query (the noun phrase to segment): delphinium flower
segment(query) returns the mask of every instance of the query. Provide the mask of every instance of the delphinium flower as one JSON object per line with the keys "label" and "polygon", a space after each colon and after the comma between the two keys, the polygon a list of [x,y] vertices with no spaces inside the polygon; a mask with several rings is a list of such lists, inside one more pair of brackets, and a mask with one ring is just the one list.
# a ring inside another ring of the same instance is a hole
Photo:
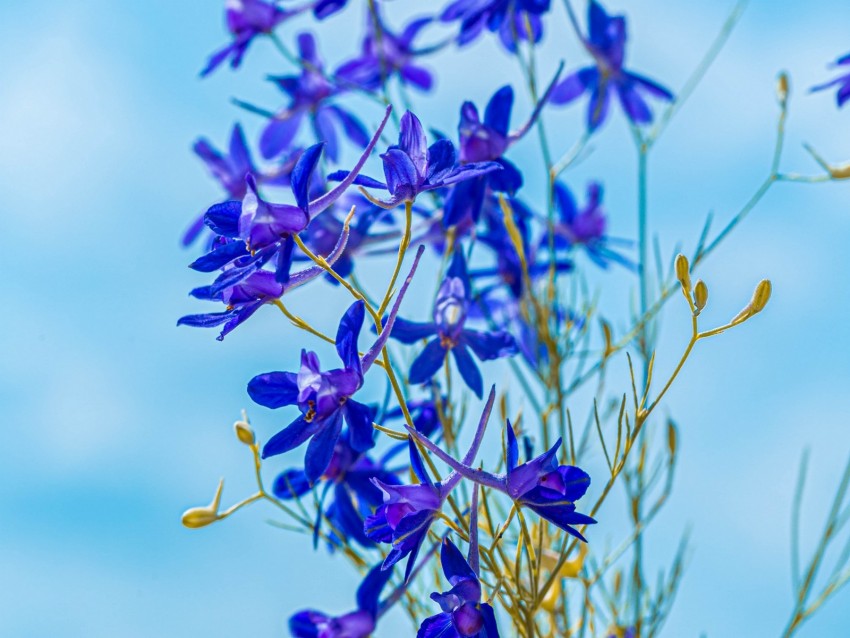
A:
{"label": "delphinium flower", "polygon": [[298,35],[298,45],[302,70],[300,75],[274,76],[269,78],[290,98],[289,104],[271,119],[261,134],[259,148],[264,157],[273,158],[289,148],[305,119],[310,120],[317,139],[326,142],[328,158],[337,162],[339,150],[337,127],[341,126],[343,132],[352,142],[361,147],[368,145],[369,137],[362,123],[348,110],[330,101],[343,90],[326,78],[322,61],[318,54],[314,37],[309,32]]}
{"label": "delphinium flower", "polygon": [[475,40],[485,28],[494,33],[498,32],[500,40],[508,51],[515,52],[519,41],[525,41],[535,43],[539,42],[542,36],[542,15],[550,10],[551,0],[454,0],[442,12],[440,19],[445,22],[460,21],[460,31],[457,38],[458,44],[465,45]]}
{"label": "delphinium flower", "polygon": [[[441,481],[433,482],[424,467],[422,459],[412,439],[408,442],[412,471],[420,483],[412,485],[393,486],[385,484],[378,480],[373,481],[384,493],[384,502],[373,515],[365,520],[364,529],[367,536],[376,542],[391,543],[392,547],[384,561],[383,568],[388,569],[408,555],[404,581],[408,581],[418,554],[432,524],[436,519],[444,502],[462,477],[458,472],[452,472]],[[479,449],[495,398],[495,386],[490,393],[469,449],[464,457],[464,464],[472,463]],[[417,431],[407,426],[409,430]]]}
{"label": "delphinium flower", "polygon": [[205,223],[219,236],[212,251],[193,264],[196,269],[206,272],[222,267],[223,271],[209,290],[214,295],[229,287],[237,284],[260,269],[274,257],[276,281],[285,285],[288,281],[294,245],[293,235],[306,229],[311,219],[328,208],[342,196],[367,159],[387,121],[390,111],[388,107],[383,121],[354,168],[342,182],[329,192],[311,199],[309,193],[311,178],[320,159],[323,145],[318,144],[308,148],[301,154],[292,171],[290,183],[295,205],[270,203],[261,198],[253,175],[247,175],[247,191],[242,201],[229,201],[210,207],[205,216]]}
{"label": "delphinium flower", "polygon": [[211,55],[201,75],[202,77],[208,75],[229,58],[231,67],[235,69],[239,67],[243,57],[254,38],[264,34],[269,34],[283,21],[301,11],[301,9],[291,10],[282,9],[277,3],[264,0],[226,0],[225,5],[226,9],[225,14],[227,27],[233,37],[233,42]]}
{"label": "delphinium flower", "polygon": [[289,631],[294,638],[368,638],[374,632],[380,610],[380,594],[392,575],[392,570],[383,570],[379,564],[370,570],[356,592],[357,610],[337,617],[329,616],[322,612],[311,610],[300,611],[289,619]]}
{"label": "delphinium flower", "polygon": [[467,216],[471,216],[474,221],[478,221],[485,196],[489,191],[502,192],[513,196],[523,185],[523,176],[514,164],[503,157],[510,147],[524,136],[534,123],[554,86],[554,81],[538,102],[527,122],[516,131],[510,132],[510,123],[514,97],[513,89],[509,85],[501,88],[492,96],[486,107],[483,122],[475,105],[471,101],[464,102],[461,108],[459,128],[459,159],[461,164],[488,162],[497,162],[503,169],[462,182],[449,194],[444,206],[444,225],[448,227],[456,224]]}
{"label": "delphinium flower", "polygon": [[423,621],[417,634],[417,638],[499,638],[494,611],[490,604],[481,602],[482,588],[478,575],[450,539],[444,539],[441,551],[441,567],[452,588],[446,592],[431,594],[431,599],[440,605],[442,612]]}
{"label": "delphinium flower", "polygon": [[626,21],[624,16],[609,16],[598,2],[591,0],[588,9],[588,37],[584,39],[584,46],[593,58],[595,63],[570,75],[558,84],[551,94],[550,102],[554,104],[567,104],[586,92],[590,94],[587,116],[588,131],[594,132],[606,119],[612,94],[616,94],[627,117],[635,125],[651,123],[653,116],[643,94],[667,101],[673,100],[672,92],[644,76],[625,70],[624,65],[626,36]]}
{"label": "delphinium flower", "polygon": [[335,75],[343,85],[351,84],[373,92],[382,87],[389,78],[396,76],[402,84],[409,84],[424,91],[430,90],[433,85],[433,77],[430,71],[414,62],[419,57],[435,52],[441,45],[419,49],[414,46],[414,42],[423,28],[432,22],[432,18],[421,18],[413,21],[399,34],[394,33],[384,24],[379,12],[370,12],[367,18],[367,32],[363,40],[359,56],[345,63],[338,68]]}
{"label": "delphinium flower", "polygon": [[[319,482],[324,482],[324,489],[320,489],[319,518],[316,523],[314,538],[318,535],[325,496],[332,488],[333,498],[324,513],[335,528],[328,534],[338,541],[337,532],[365,546],[369,546],[373,543],[364,535],[363,522],[382,502],[384,493],[372,483],[372,479],[377,479],[388,485],[396,485],[400,483],[394,472],[386,467],[387,455],[377,460],[353,448],[350,442],[350,432],[343,432],[335,444],[332,457]],[[312,485],[304,469],[291,468],[278,475],[273,486],[273,492],[279,498],[286,500],[302,496],[311,490]]]}
{"label": "delphinium flower", "polygon": [[[500,165],[494,162],[474,162],[462,165],[458,164],[456,150],[451,141],[441,138],[428,147],[425,132],[419,119],[408,110],[401,118],[398,144],[390,147],[381,155],[386,183],[360,174],[353,183],[366,187],[388,190],[390,195],[388,200],[375,202],[387,208],[393,208],[404,202],[411,203],[423,192],[445,187],[501,169]],[[327,178],[334,180],[351,179],[348,171],[337,171]]]}
{"label": "delphinium flower", "polygon": [[505,331],[479,331],[466,328],[472,290],[462,250],[458,249],[454,254],[446,276],[439,289],[433,310],[433,322],[423,323],[397,319],[390,337],[406,344],[411,344],[430,338],[424,349],[412,363],[409,374],[410,384],[420,384],[429,381],[443,366],[447,356],[451,353],[460,374],[468,387],[480,398],[483,390],[483,380],[470,349],[481,362],[513,355],[517,350],[514,338]]}
{"label": "delphinium flower", "polygon": [[[424,399],[408,401],[406,406],[411,417],[415,428],[424,435],[429,437],[440,429],[441,425],[438,407],[434,399]],[[404,418],[404,414],[400,406],[386,412],[384,416],[384,421],[390,421]],[[444,404],[448,401],[448,397],[444,395],[440,399]]]}
{"label": "delphinium flower", "polygon": [[400,304],[421,255],[421,249],[400,291],[381,334],[367,353],[361,359],[357,344],[365,313],[365,305],[362,300],[356,301],[341,318],[335,341],[337,352],[343,364],[342,368],[322,372],[317,354],[302,350],[299,372],[271,372],[256,376],[248,383],[248,393],[256,403],[273,409],[297,404],[301,415],[267,441],[262,450],[263,458],[278,455],[294,449],[311,439],[305,455],[305,473],[308,480],[313,484],[324,474],[331,462],[335,446],[342,432],[343,420],[348,426],[348,439],[352,448],[358,452],[365,452],[375,445],[372,425],[374,413],[372,408],[351,398],[362,388],[365,375],[380,353],[392,328]]}
{"label": "delphinium flower", "polygon": [[558,464],[557,454],[562,442],[560,438],[548,451],[520,465],[517,439],[509,421],[506,428],[506,473],[497,475],[470,467],[469,463],[459,462],[414,429],[406,426],[408,432],[439,458],[464,477],[485,486],[505,493],[519,506],[528,508],[566,532],[586,543],[585,537],[573,526],[582,526],[597,523],[589,516],[577,512],[575,504],[585,493],[590,483],[590,476],[578,467]]}
{"label": "delphinium flower", "polygon": [[840,109],[850,98],[850,52],[836,60],[833,66],[847,66],[847,72],[828,82],[816,86],[811,89],[813,91],[821,91],[836,86],[838,87],[836,98],[837,104]]}
{"label": "delphinium flower", "polygon": [[555,202],[559,215],[553,227],[551,238],[547,232],[539,243],[542,248],[551,246],[558,250],[569,250],[577,246],[583,247],[594,262],[604,269],[611,262],[616,262],[631,268],[635,267],[632,262],[612,249],[611,243],[629,243],[607,236],[607,215],[602,205],[603,190],[601,184],[592,180],[587,186],[587,201],[583,207],[579,208],[569,188],[561,182],[556,182],[554,190]]}

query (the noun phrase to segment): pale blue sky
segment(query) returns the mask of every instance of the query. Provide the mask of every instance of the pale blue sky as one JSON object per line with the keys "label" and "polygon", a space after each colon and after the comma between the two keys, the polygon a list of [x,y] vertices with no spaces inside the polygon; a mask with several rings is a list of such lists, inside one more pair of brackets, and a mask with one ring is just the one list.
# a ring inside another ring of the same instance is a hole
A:
{"label": "pale blue sky", "polygon": [[[233,95],[276,106],[277,92],[260,81],[266,72],[286,70],[268,43],[258,42],[238,75],[224,70],[202,83],[196,76],[208,53],[224,43],[220,1],[209,0],[129,2],[46,0],[0,4],[0,158],[1,228],[8,241],[0,254],[7,305],[0,333],[0,389],[4,442],[0,449],[0,634],[10,636],[279,636],[289,612],[307,605],[343,612],[352,605],[355,580],[307,543],[267,526],[262,509],[194,533],[178,526],[182,509],[208,500],[220,475],[227,478],[225,497],[229,502],[251,490],[250,461],[229,427],[248,401],[243,384],[255,373],[290,365],[297,347],[279,316],[266,311],[220,344],[208,332],[174,328],[176,317],[197,310],[185,293],[202,281],[185,267],[192,257],[177,246],[186,221],[220,196],[189,148],[200,133],[222,144],[237,117],[255,138],[259,121],[227,103]],[[681,426],[682,452],[676,493],[651,536],[652,563],[664,565],[682,529],[692,527],[693,548],[678,603],[666,629],[666,636],[776,636],[790,611],[789,511],[800,450],[810,445],[813,459],[804,533],[809,547],[849,450],[848,355],[850,192],[844,183],[821,186],[779,185],[700,272],[712,290],[706,321],[722,323],[746,302],[756,281],[770,276],[775,292],[768,311],[738,330],[699,347],[667,402]],[[741,207],[769,169],[776,109],[773,88],[777,70],[789,69],[794,89],[785,169],[816,170],[799,146],[806,140],[835,161],[850,159],[850,110],[838,112],[831,95],[807,96],[806,87],[830,77],[826,63],[849,50],[850,5],[837,1],[771,2],[755,0],[716,65],[654,151],[650,180],[651,223],[668,253],[679,240],[691,249],[709,209],[720,224]],[[712,38],[733,3],[649,0],[608,4],[629,14],[631,66],[678,90]],[[438,55],[429,65],[442,70],[436,93],[416,102],[420,116],[438,129],[453,130],[461,98],[482,102],[505,81],[519,85],[516,69],[492,41]],[[594,143],[595,152],[568,179],[579,190],[590,176],[604,180],[614,235],[634,237],[635,163],[623,119],[618,114]],[[569,69],[583,62],[559,7],[550,20],[542,71],[549,74],[563,57]],[[335,63],[354,50],[350,26],[360,22],[357,7],[321,26],[322,50]],[[845,636],[850,616],[846,591],[799,635],[824,638]],[[628,302],[628,276],[615,271],[594,277],[610,314],[623,325]],[[662,320],[667,334],[657,365],[668,370],[686,336],[687,320],[675,302]],[[558,148],[567,148],[579,133],[582,108],[547,112],[547,125]],[[301,295],[298,309],[333,328],[338,314]],[[539,161],[531,135],[511,156],[524,167]],[[272,434],[280,418],[255,410],[260,435]],[[399,16],[418,3],[397,1],[392,6]],[[619,540],[616,530],[603,530],[598,542]],[[525,196],[532,200],[540,187],[531,179]],[[285,40],[308,22],[283,29]],[[389,624],[377,636],[396,635]]]}

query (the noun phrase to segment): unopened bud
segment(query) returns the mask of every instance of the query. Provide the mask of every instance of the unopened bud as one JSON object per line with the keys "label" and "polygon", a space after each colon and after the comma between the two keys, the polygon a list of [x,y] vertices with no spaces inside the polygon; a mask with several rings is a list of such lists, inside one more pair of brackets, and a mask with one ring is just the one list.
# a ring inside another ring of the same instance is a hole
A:
{"label": "unopened bud", "polygon": [[770,298],[772,290],[771,284],[769,280],[762,280],[757,286],[750,302],[732,321],[732,323],[739,323],[750,318],[764,309]]}
{"label": "unopened bud", "polygon": [[185,527],[195,529],[204,527],[220,519],[218,513],[223,487],[223,479],[221,479],[213,500],[208,506],[191,508],[185,511],[181,519],[182,523]]}
{"label": "unopened bud", "polygon": [[234,423],[234,428],[236,435],[240,442],[244,443],[246,445],[254,445],[255,441],[255,434],[247,421],[238,421]]}
{"label": "unopened bud", "polygon": [[694,289],[694,302],[698,313],[701,312],[706,305],[708,297],[708,292],[707,285],[701,280],[697,280]]}
{"label": "unopened bud", "polygon": [[688,259],[681,253],[677,255],[675,262],[675,268],[676,276],[682,287],[686,295],[690,293],[691,289],[691,284]]}
{"label": "unopened bud", "polygon": [[777,99],[781,107],[784,109],[786,105],[790,89],[789,84],[789,79],[787,73],[783,72],[778,75],[776,89]]}

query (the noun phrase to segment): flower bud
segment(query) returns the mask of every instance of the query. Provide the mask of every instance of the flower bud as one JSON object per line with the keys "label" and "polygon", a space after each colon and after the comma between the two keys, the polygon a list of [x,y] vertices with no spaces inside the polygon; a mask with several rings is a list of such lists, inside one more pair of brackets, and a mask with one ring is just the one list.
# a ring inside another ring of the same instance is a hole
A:
{"label": "flower bud", "polygon": [[694,289],[694,302],[698,313],[701,312],[706,305],[708,297],[708,292],[707,285],[701,280],[697,280]]}
{"label": "flower bud", "polygon": [[185,511],[181,520],[183,525],[188,528],[194,529],[201,528],[213,523],[219,519],[218,511],[220,503],[223,486],[223,479],[221,479],[213,500],[208,506],[191,508]]}
{"label": "flower bud", "polygon": [[739,323],[748,319],[758,313],[762,311],[768,302],[772,291],[772,287],[769,280],[762,280],[757,286],[750,302],[740,313],[734,317],[731,323]]}
{"label": "flower bud", "polygon": [[240,442],[250,446],[255,444],[255,434],[247,421],[236,421],[234,424],[234,428],[236,435]]}
{"label": "flower bud", "polygon": [[777,79],[776,89],[777,99],[780,105],[780,107],[784,109],[786,105],[790,89],[789,84],[789,79],[787,73],[783,71],[779,75]]}
{"label": "flower bud", "polygon": [[690,293],[691,289],[691,283],[689,269],[689,264],[688,259],[681,253],[677,255],[675,262],[675,268],[676,276],[682,287],[686,295]]}

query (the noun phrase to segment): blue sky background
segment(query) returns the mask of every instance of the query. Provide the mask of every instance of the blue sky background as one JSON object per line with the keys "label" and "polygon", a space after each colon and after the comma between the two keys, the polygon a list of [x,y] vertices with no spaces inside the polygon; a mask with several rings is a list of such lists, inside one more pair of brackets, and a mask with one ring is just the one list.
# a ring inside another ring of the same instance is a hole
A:
{"label": "blue sky background", "polygon": [[[182,509],[208,501],[220,476],[226,477],[225,500],[231,502],[251,490],[250,457],[232,436],[231,424],[248,401],[243,384],[255,373],[290,365],[301,342],[270,308],[220,344],[211,332],[174,328],[176,317],[199,308],[185,294],[200,282],[177,239],[189,219],[220,196],[189,148],[200,133],[222,145],[237,117],[255,140],[260,121],[227,103],[232,95],[275,107],[280,99],[263,74],[287,70],[267,42],[256,43],[240,74],[224,70],[203,83],[196,76],[207,54],[225,42],[219,1],[127,1],[0,3],[0,228],[7,239],[0,257],[6,303],[0,334],[0,399],[4,433],[0,456],[0,634],[7,636],[280,636],[289,612],[308,605],[341,612],[351,608],[356,578],[297,538],[263,524],[270,512],[261,508],[197,533],[179,527]],[[652,564],[665,565],[682,529],[691,526],[693,546],[680,596],[665,636],[778,636],[790,611],[789,514],[800,451],[810,445],[813,468],[803,512],[805,548],[813,542],[850,447],[848,250],[850,193],[846,184],[778,186],[699,272],[712,290],[706,321],[720,324],[744,305],[759,278],[771,277],[775,292],[768,311],[743,327],[699,347],[666,404],[681,426],[682,449],[676,493],[649,540]],[[829,158],[850,159],[850,110],[836,111],[832,94],[807,95],[805,88],[832,76],[824,65],[849,49],[850,4],[836,1],[768,2],[755,0],[715,66],[653,152],[650,183],[651,224],[669,255],[678,241],[691,250],[709,210],[720,224],[740,208],[768,172],[775,120],[774,78],[781,68],[790,71],[793,89],[785,170],[815,171],[800,145],[807,140]],[[732,2],[654,1],[608,3],[630,17],[629,65],[677,90],[707,48]],[[490,38],[468,49],[439,54],[428,65],[441,70],[436,93],[415,99],[420,115],[438,129],[453,130],[462,98],[482,103],[506,81],[520,86],[515,66]],[[635,236],[635,158],[623,119],[618,113],[594,142],[594,154],[567,177],[578,191],[589,177],[602,177],[614,235]],[[570,69],[584,62],[557,2],[546,35],[542,73],[551,73],[563,57]],[[323,54],[335,64],[356,49],[351,26],[361,24],[359,2],[357,6],[320,27]],[[631,282],[622,270],[601,274],[587,268],[616,324],[624,326]],[[348,299],[319,283],[323,297],[294,296],[297,310],[332,329]],[[850,591],[841,593],[799,635],[847,636]],[[687,318],[675,302],[662,319],[667,335],[658,357],[658,369],[669,369],[687,338]],[[547,111],[546,122],[556,147],[566,149],[580,133],[583,107]],[[539,160],[532,135],[510,155],[531,173]],[[282,417],[254,410],[256,428],[268,438]],[[416,2],[392,2],[391,22],[415,13]],[[407,625],[391,619],[377,636],[406,635]],[[531,178],[524,196],[539,197],[541,180]],[[621,538],[599,525],[599,542]],[[308,20],[282,29],[288,41]],[[516,119],[529,109],[519,98]]]}

